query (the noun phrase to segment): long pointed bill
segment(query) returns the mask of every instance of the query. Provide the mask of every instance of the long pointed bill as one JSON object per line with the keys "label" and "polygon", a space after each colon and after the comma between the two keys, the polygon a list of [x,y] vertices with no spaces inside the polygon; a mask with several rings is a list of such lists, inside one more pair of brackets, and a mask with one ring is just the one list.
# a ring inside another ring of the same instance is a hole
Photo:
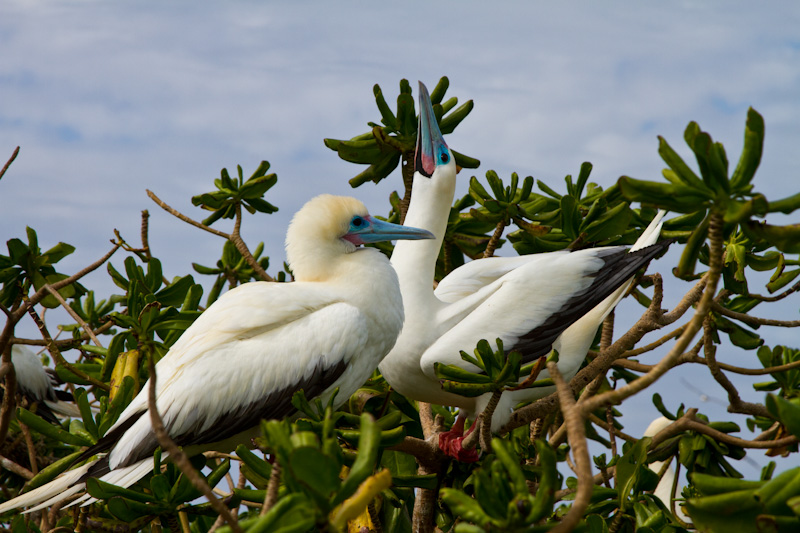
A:
{"label": "long pointed bill", "polygon": [[392,240],[410,240],[433,239],[434,235],[428,231],[422,229],[385,222],[370,216],[363,217],[370,222],[365,228],[351,231],[343,237],[356,245],[368,243],[373,243]]}
{"label": "long pointed bill", "polygon": [[447,146],[440,131],[432,105],[429,93],[425,85],[419,81],[419,118],[415,162],[415,170],[427,177],[431,177],[437,165],[436,157],[442,145]]}

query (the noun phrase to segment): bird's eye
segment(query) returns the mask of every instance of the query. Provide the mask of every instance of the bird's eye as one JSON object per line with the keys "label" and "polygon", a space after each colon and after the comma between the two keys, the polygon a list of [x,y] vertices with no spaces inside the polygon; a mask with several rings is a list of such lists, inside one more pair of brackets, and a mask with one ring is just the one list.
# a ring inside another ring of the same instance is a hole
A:
{"label": "bird's eye", "polygon": [[440,154],[440,160],[442,164],[446,164],[449,160],[449,156],[447,152],[446,151],[442,151]]}
{"label": "bird's eye", "polygon": [[357,228],[362,227],[365,223],[364,219],[358,216],[357,216],[352,219],[351,224],[353,226]]}

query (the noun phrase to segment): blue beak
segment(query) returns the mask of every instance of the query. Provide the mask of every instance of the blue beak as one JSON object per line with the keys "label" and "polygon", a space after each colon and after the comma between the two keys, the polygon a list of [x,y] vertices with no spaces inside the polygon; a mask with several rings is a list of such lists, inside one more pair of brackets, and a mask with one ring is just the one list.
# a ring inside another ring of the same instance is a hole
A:
{"label": "blue beak", "polygon": [[427,177],[431,177],[437,165],[437,157],[442,147],[447,147],[440,130],[432,106],[429,93],[425,85],[420,80],[419,85],[419,118],[415,162],[415,170]]}
{"label": "blue beak", "polygon": [[433,239],[434,235],[430,232],[422,229],[385,222],[370,216],[366,216],[362,218],[369,223],[357,228],[353,228],[343,237],[356,245],[363,244],[394,240],[410,240]]}

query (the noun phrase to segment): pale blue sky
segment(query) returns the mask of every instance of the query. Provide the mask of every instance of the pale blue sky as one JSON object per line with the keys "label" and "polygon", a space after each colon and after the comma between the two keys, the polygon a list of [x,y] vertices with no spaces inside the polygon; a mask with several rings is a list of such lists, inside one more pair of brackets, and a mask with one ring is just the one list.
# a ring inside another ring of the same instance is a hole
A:
{"label": "pale blue sky", "polygon": [[[378,214],[386,214],[388,193],[401,186],[397,173],[383,184],[350,190],[346,181],[360,170],[324,147],[322,137],[346,138],[365,131],[379,116],[372,97],[372,85],[379,82],[391,103],[401,77],[433,86],[442,74],[450,77],[452,95],[475,100],[475,111],[448,140],[451,147],[483,160],[478,172],[465,172],[458,192],[465,193],[469,176],[495,168],[503,177],[515,171],[560,187],[564,174],[577,172],[582,160],[594,163],[593,179],[607,187],[623,174],[657,180],[663,165],[656,151],[658,133],[688,158],[681,134],[691,119],[725,144],[730,159],[738,159],[747,107],[752,105],[764,116],[767,128],[765,152],[755,185],[773,199],[798,191],[800,158],[800,5],[795,2],[566,2],[443,2],[343,3],[321,2],[232,2],[215,4],[191,2],[37,2],[6,0],[0,8],[0,164],[21,144],[21,154],[0,185],[0,240],[23,235],[26,224],[37,229],[43,248],[62,240],[78,246],[78,253],[62,263],[69,272],[103,254],[116,227],[132,242],[138,241],[140,209],[150,209],[153,248],[169,276],[188,273],[190,261],[213,264],[223,243],[169,216],[148,200],[143,189],[150,188],[171,205],[197,218],[204,216],[190,205],[190,196],[207,191],[221,168],[242,165],[248,175],[265,158],[280,178],[266,198],[281,208],[278,214],[247,219],[243,232],[250,244],[263,240],[274,265],[283,261],[282,239],[290,216],[309,198],[319,192],[354,194]],[[710,410],[678,378],[659,386],[671,409],[681,401]],[[682,376],[713,397],[725,397],[717,385],[700,378],[702,367],[681,369]],[[642,429],[655,410],[628,414],[624,421]],[[777,341],[798,345],[796,332],[774,332]],[[114,290],[104,274],[91,280],[102,291]],[[743,365],[758,366],[753,359],[739,359]],[[797,314],[797,300],[787,310]]]}

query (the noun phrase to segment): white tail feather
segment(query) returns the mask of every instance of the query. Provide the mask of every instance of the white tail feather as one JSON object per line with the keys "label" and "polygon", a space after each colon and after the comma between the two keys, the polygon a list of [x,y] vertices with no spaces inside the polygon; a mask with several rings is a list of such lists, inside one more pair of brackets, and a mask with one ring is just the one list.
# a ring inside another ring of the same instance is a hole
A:
{"label": "white tail feather", "polygon": [[631,248],[630,251],[634,251],[651,245],[656,243],[663,224],[662,220],[666,213],[664,210],[659,210],[653,220],[643,232]]}
{"label": "white tail feather", "polygon": [[[655,217],[629,250],[631,252],[647,247],[656,243],[660,234],[662,225],[662,220],[666,213],[664,210],[659,210]],[[610,295],[587,315],[592,315],[597,311],[603,312],[597,323],[598,325],[604,320],[623,298],[630,288],[633,278],[631,278]]]}
{"label": "white tail feather", "polygon": [[[106,474],[100,478],[102,481],[125,488],[128,488],[150,472],[153,468],[153,458],[147,458],[126,467],[118,468]],[[67,507],[79,504],[82,506],[90,505],[98,500],[87,494],[70,503]],[[169,455],[165,453],[161,455],[163,460]]]}
{"label": "white tail feather", "polygon": [[55,402],[45,401],[45,404],[54,412],[67,417],[76,418],[80,419],[81,415],[80,410],[77,405],[69,402],[59,401]]}
{"label": "white tail feather", "polygon": [[[4,513],[10,510],[39,504],[44,501],[56,497],[60,498],[62,494],[75,484],[89,469],[94,462],[92,462],[65,473],[48,483],[31,491],[21,495],[0,505],[0,514]],[[84,486],[81,482],[80,487]]]}

